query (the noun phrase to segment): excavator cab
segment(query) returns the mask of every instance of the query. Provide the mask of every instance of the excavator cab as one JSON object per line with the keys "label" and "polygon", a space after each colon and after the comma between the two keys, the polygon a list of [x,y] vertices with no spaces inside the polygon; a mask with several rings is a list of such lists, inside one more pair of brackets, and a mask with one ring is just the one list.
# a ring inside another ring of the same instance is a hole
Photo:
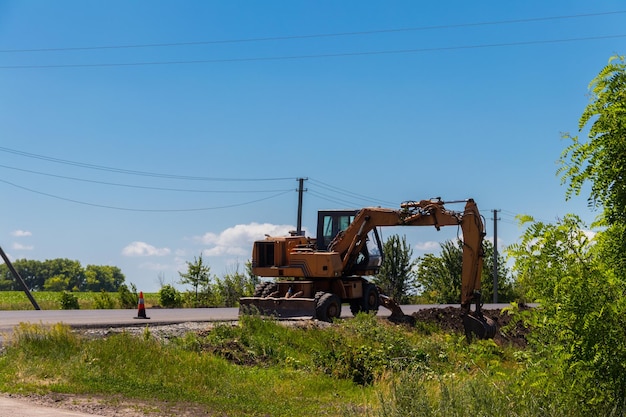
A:
{"label": "excavator cab", "polygon": [[318,250],[323,251],[327,250],[329,245],[339,232],[346,230],[358,213],[358,210],[322,210],[318,212],[317,233],[316,245]]}
{"label": "excavator cab", "polygon": [[[354,220],[359,212],[359,210],[319,210],[318,216],[316,246],[318,251],[324,251],[333,250],[329,247],[338,234],[346,230]],[[366,275],[362,272],[366,271],[369,275],[373,275],[378,272],[382,264],[383,259],[382,254],[382,244],[377,229],[373,228],[366,236],[366,243],[363,248],[359,253],[354,267],[358,269],[360,274]]]}

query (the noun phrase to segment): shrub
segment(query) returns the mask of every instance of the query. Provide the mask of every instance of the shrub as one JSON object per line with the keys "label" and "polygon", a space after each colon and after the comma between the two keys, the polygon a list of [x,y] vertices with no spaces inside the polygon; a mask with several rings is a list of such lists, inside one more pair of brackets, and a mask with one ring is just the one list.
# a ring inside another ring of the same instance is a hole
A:
{"label": "shrub", "polygon": [[61,294],[60,299],[61,309],[68,310],[74,309],[78,309],[80,308],[79,304],[78,299],[75,295],[70,292],[64,290]]}
{"label": "shrub", "polygon": [[168,284],[161,287],[159,291],[159,299],[161,307],[172,308],[182,307],[182,297],[179,291],[171,285]]}
{"label": "shrub", "polygon": [[119,303],[122,308],[126,308],[128,309],[132,308],[136,308],[138,304],[138,296],[136,286],[133,284],[131,284],[131,290],[124,284],[118,288]]}
{"label": "shrub", "polygon": [[96,295],[94,305],[96,309],[112,309],[116,308],[116,302],[109,293],[104,290],[100,290],[102,291]]}

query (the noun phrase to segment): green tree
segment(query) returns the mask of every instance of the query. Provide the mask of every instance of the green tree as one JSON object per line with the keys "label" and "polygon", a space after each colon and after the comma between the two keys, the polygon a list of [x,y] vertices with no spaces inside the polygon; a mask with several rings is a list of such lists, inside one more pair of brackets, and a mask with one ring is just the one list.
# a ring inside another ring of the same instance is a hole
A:
{"label": "green tree", "polygon": [[566,199],[574,194],[578,195],[587,181],[591,186],[589,205],[594,208],[602,208],[604,217],[608,224],[621,223],[626,225],[626,68],[625,56],[613,56],[608,63],[590,83],[590,101],[579,120],[579,132],[588,126],[588,141],[580,140],[578,136],[567,134],[563,136],[573,142],[563,151],[560,160],[560,167],[557,173],[561,175],[562,183],[567,184]]}
{"label": "green tree", "polygon": [[437,303],[457,303],[460,299],[462,267],[462,244],[460,240],[455,241],[449,240],[441,244],[441,252],[439,256],[432,254],[427,254],[417,259],[417,280],[422,291],[425,301]]}
{"label": "green tree", "polygon": [[246,287],[244,292],[244,296],[252,296],[257,285],[261,282],[260,277],[253,273],[252,264],[251,260],[247,260],[245,264],[247,279]]}
{"label": "green tree", "polygon": [[181,279],[180,283],[184,285],[191,285],[193,289],[195,296],[194,302],[196,306],[200,303],[199,294],[201,292],[209,293],[210,289],[210,267],[203,262],[202,253],[196,258],[194,256],[194,262],[187,261],[187,272],[179,272]]}
{"label": "green tree", "polygon": [[43,290],[56,292],[61,291],[68,291],[70,288],[69,282],[69,278],[63,275],[58,275],[49,278],[44,282]]}
{"label": "green tree", "polygon": [[531,384],[544,386],[546,391],[559,390],[566,385],[572,398],[568,400],[578,405],[585,415],[610,415],[623,415],[626,411],[626,373],[623,368],[626,361],[626,300],[623,295],[626,291],[626,285],[623,280],[616,279],[611,269],[606,269],[599,256],[595,239],[590,238],[586,225],[577,216],[569,214],[555,224],[535,223],[531,217],[520,217],[521,225],[528,225],[520,242],[509,247],[508,254],[514,261],[513,268],[528,300],[539,302],[541,307],[528,311],[529,323],[533,330],[530,341],[535,355],[531,362],[540,368],[535,370],[535,378]]}
{"label": "green tree", "polygon": [[237,264],[232,272],[228,273],[221,278],[216,278],[215,282],[212,286],[213,303],[217,306],[232,307],[237,306],[240,298],[246,296],[252,296],[256,286],[260,281],[259,277],[253,274],[251,262],[249,260],[246,264],[246,269],[245,273],[239,272],[239,264]]}
{"label": "green tree", "polygon": [[67,290],[74,291],[79,291],[84,290],[84,270],[79,261],[62,258],[55,259],[44,261],[38,280],[43,279],[44,283],[49,278],[57,276],[62,276],[68,278],[68,286]]}
{"label": "green tree", "polygon": [[562,135],[573,142],[561,153],[560,166],[557,172],[561,177],[561,182],[567,185],[566,199],[581,193],[584,184],[589,183],[591,187],[588,199],[590,207],[602,210],[598,224],[606,226],[606,230],[598,241],[603,262],[622,280],[626,280],[626,117],[626,62],[624,56],[612,56],[608,63],[590,83],[590,101],[579,120],[579,133],[588,128],[587,139],[583,140],[569,134]]}
{"label": "green tree", "polygon": [[[422,291],[422,296],[425,302],[440,303],[458,303],[461,297],[463,242],[458,238],[456,241],[449,240],[440,245],[442,249],[439,255],[427,254],[417,260],[417,275],[416,279]],[[484,255],[481,276],[481,291],[484,302],[493,299],[493,255],[494,251],[493,244],[489,241],[483,241],[483,247]],[[512,301],[515,297],[515,292],[510,271],[506,266],[505,259],[498,253],[498,301],[503,302]]]}
{"label": "green tree", "polygon": [[84,286],[87,291],[103,291],[114,292],[118,290],[120,286],[124,283],[125,279],[124,275],[118,267],[106,265],[102,266],[94,265],[87,265],[84,272],[85,282]]}
{"label": "green tree", "polygon": [[[45,268],[45,264],[40,261],[23,259],[19,259],[12,262],[15,269],[22,278],[28,288],[35,291],[44,289],[45,280],[55,275],[49,275]],[[20,287],[6,265],[2,264],[0,267],[0,273],[3,279],[4,280],[12,282],[11,289],[14,290],[20,290]]]}
{"label": "green tree", "polygon": [[413,251],[406,241],[406,236],[391,235],[383,245],[383,262],[379,272],[375,277],[373,282],[380,286],[384,293],[400,303],[406,303],[409,299],[409,295],[416,289],[414,268],[416,261],[412,260]]}

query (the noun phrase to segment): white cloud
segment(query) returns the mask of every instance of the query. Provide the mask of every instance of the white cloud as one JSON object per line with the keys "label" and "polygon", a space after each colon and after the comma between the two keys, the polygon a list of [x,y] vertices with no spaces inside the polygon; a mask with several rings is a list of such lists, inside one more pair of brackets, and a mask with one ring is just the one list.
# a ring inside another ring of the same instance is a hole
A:
{"label": "white cloud", "polygon": [[130,257],[162,256],[170,255],[170,248],[157,248],[147,243],[143,242],[135,241],[125,247],[122,251],[122,255]]}
{"label": "white cloud", "polygon": [[32,233],[29,231],[20,230],[16,230],[12,232],[11,235],[15,237],[27,237],[32,236]]}
{"label": "white cloud", "polygon": [[213,233],[209,233],[193,238],[198,242],[209,247],[203,250],[203,255],[210,256],[238,256],[249,257],[251,254],[253,241],[264,239],[266,234],[273,236],[286,236],[290,231],[296,228],[290,225],[276,225],[268,223],[252,223],[238,225],[227,229],[218,234]]}
{"label": "white cloud", "polygon": [[431,252],[440,250],[441,248],[440,242],[434,241],[427,241],[425,242],[419,242],[414,245],[414,248],[420,251],[427,252]]}
{"label": "white cloud", "polygon": [[140,270],[141,269],[155,271],[171,271],[176,269],[171,265],[169,264],[154,263],[152,262],[144,262],[139,265]]}
{"label": "white cloud", "polygon": [[30,245],[25,245],[18,243],[13,243],[12,246],[13,249],[18,250],[33,250],[34,248],[34,246]]}

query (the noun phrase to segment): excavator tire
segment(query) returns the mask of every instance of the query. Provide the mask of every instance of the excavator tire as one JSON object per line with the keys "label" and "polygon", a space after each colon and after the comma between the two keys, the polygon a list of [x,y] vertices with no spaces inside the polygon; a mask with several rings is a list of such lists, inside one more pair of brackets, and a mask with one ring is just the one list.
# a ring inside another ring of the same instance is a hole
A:
{"label": "excavator tire", "polygon": [[356,316],[359,312],[363,312],[367,313],[371,312],[376,313],[379,308],[379,294],[378,290],[374,284],[369,283],[364,285],[364,293],[362,298],[358,300],[353,300],[350,304],[350,308],[353,315]]}
{"label": "excavator tire", "polygon": [[379,292],[377,288],[374,284],[368,284],[365,289],[364,298],[364,311],[370,313],[368,312],[372,312],[376,313],[379,308]]}
{"label": "excavator tire", "polygon": [[316,306],[316,318],[321,321],[332,322],[332,320],[341,316],[341,300],[336,294],[328,293],[323,293],[318,297],[319,292],[316,296],[317,301]]}

